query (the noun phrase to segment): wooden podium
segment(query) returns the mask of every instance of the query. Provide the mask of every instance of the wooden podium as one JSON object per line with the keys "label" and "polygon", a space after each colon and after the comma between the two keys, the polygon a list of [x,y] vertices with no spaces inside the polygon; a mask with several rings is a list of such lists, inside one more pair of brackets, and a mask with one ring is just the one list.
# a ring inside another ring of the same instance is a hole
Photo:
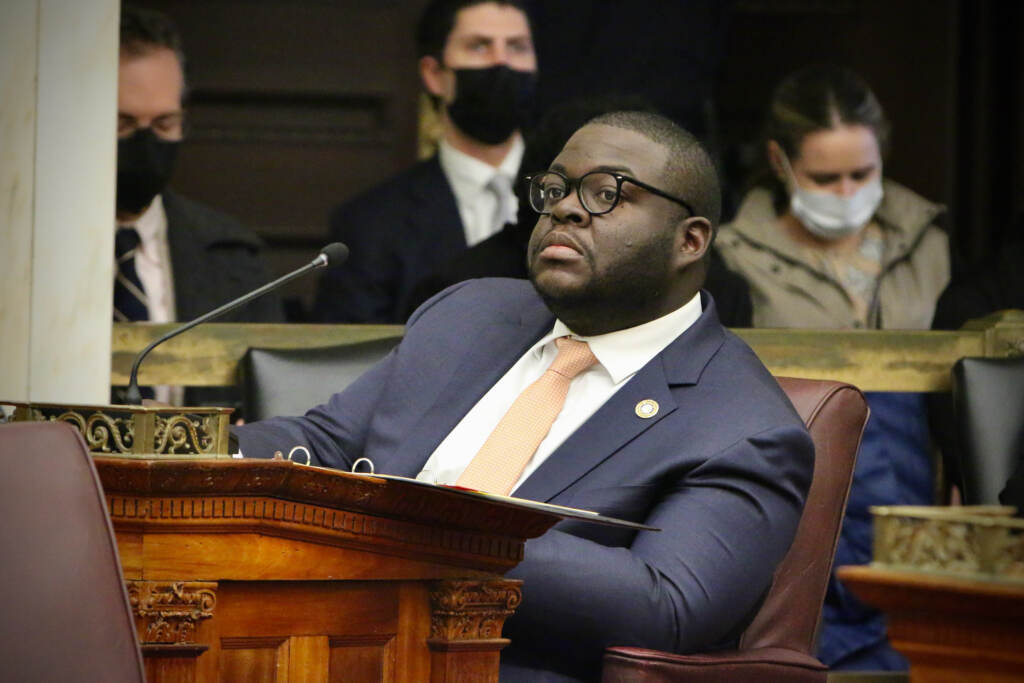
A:
{"label": "wooden podium", "polygon": [[525,539],[539,536],[560,519],[558,514],[440,488],[277,461],[255,460],[151,460],[98,457],[94,458],[104,486],[150,683],[197,681],[353,682],[374,681],[444,682],[497,681],[500,650],[509,642],[500,636],[503,623],[521,601],[520,582],[500,577],[522,559]]}

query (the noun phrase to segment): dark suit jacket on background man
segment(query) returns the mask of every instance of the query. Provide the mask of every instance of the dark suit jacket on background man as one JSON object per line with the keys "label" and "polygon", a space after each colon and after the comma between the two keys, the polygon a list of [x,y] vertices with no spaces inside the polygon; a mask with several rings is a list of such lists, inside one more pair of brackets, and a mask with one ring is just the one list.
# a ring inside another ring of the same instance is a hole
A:
{"label": "dark suit jacket on background man", "polygon": [[[190,320],[269,282],[270,276],[262,258],[263,241],[233,217],[166,190],[162,196],[168,223],[168,237],[178,321]],[[224,315],[218,322],[285,322],[280,302],[276,293],[271,293]]]}
{"label": "dark suit jacket on background man", "polygon": [[[164,191],[161,196],[168,223],[167,237],[170,256],[177,320],[187,322],[269,282],[271,277],[263,260],[263,242],[257,235],[230,216],[170,191]],[[226,313],[218,322],[251,322],[274,323],[284,322],[283,310],[278,294],[271,292],[242,307]],[[239,408],[241,403],[236,389],[223,387],[189,387],[184,394],[184,405],[223,405]]]}
{"label": "dark suit jacket on background man", "polygon": [[314,315],[317,320],[364,322],[405,320],[410,297],[416,284],[447,262],[451,255],[465,250],[467,245],[454,195],[436,156],[414,166],[334,211],[330,221],[331,240],[345,242],[354,256],[343,267],[328,269],[320,282]]}

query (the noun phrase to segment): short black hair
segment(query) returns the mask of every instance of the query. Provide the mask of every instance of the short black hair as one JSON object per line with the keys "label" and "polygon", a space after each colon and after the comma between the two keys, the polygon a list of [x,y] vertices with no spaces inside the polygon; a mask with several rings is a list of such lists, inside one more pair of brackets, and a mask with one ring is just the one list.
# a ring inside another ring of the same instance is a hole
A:
{"label": "short black hair", "polygon": [[128,5],[122,7],[120,23],[120,50],[132,56],[139,56],[147,53],[156,48],[166,48],[174,51],[184,65],[184,59],[181,36],[172,20],[166,15],[157,11]]}
{"label": "short black hair", "polygon": [[182,93],[182,101],[186,99],[188,80],[186,76],[186,63],[181,36],[175,24],[167,15],[154,10],[127,5],[121,7],[120,28],[120,51],[122,55],[133,58],[144,56],[157,49],[169,49],[176,55],[185,80]]}
{"label": "short black hair", "polygon": [[712,157],[696,137],[666,117],[650,111],[619,111],[598,115],[586,124],[607,125],[636,132],[668,149],[666,177],[671,178],[673,187],[663,189],[677,194],[690,203],[697,215],[706,218],[711,224],[713,231],[717,231],[721,215],[721,192],[718,172]]}
{"label": "short black hair", "polygon": [[526,18],[529,26],[529,16],[521,0],[431,0],[421,13],[416,29],[416,37],[417,57],[432,56],[440,62],[449,36],[455,25],[457,13],[463,9],[481,4],[492,3],[502,6],[510,6],[521,11]]}

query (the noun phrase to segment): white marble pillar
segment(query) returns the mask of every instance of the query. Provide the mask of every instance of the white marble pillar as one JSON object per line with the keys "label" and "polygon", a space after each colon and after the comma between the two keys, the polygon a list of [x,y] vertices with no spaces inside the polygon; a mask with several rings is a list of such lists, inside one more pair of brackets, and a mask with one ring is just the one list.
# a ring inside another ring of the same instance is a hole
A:
{"label": "white marble pillar", "polygon": [[0,4],[0,399],[79,403],[106,403],[109,399],[116,138],[116,107],[119,0],[3,0]]}

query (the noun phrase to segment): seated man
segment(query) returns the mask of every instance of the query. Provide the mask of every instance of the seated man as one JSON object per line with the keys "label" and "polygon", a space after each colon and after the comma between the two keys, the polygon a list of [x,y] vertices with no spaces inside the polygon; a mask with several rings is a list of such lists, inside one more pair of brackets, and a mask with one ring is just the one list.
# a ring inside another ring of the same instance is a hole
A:
{"label": "seated man", "polygon": [[502,653],[502,682],[595,680],[605,646],[626,644],[688,653],[733,645],[770,586],[773,570],[792,542],[813,470],[813,446],[798,415],[751,349],[720,325],[712,298],[700,289],[719,211],[719,187],[712,160],[691,135],[656,113],[614,112],[596,117],[573,135],[548,171],[531,177],[530,201],[541,215],[528,247],[531,282],[505,279],[471,280],[449,288],[424,304],[410,319],[403,341],[392,354],[347,389],[300,418],[276,418],[235,429],[244,455],[262,457],[301,443],[309,448],[315,464],[348,470],[358,457],[370,458],[378,471],[588,509],[662,529],[642,532],[566,521],[526,545],[525,560],[507,575],[524,581],[523,602],[504,630],[513,643]]}

